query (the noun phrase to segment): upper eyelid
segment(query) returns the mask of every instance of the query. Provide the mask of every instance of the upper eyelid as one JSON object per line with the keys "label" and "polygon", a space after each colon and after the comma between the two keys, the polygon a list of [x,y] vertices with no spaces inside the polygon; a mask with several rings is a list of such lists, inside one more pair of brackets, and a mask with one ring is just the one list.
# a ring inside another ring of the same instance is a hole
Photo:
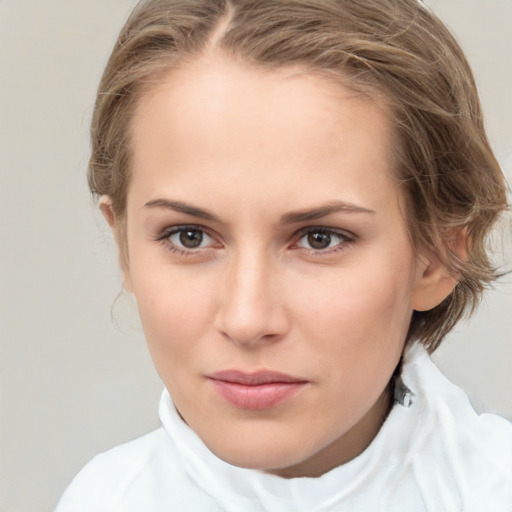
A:
{"label": "upper eyelid", "polygon": [[[191,224],[181,224],[166,227],[158,231],[153,237],[155,241],[177,245],[172,242],[169,239],[171,236],[176,234],[187,229],[200,231],[204,233],[215,242],[220,244],[219,237],[214,234],[208,229],[201,225]],[[196,250],[204,249],[208,249],[209,247],[199,248],[195,249],[183,248],[184,251],[192,252]]]}
{"label": "upper eyelid", "polygon": [[297,238],[300,238],[305,235],[311,233],[317,232],[332,233],[339,236],[344,237],[351,240],[354,240],[358,237],[350,231],[345,229],[337,228],[322,226],[309,226],[298,230],[294,236]]}
{"label": "upper eyelid", "polygon": [[[306,226],[296,231],[293,236],[318,231],[329,232],[355,238],[355,234],[345,229],[323,226]],[[178,225],[168,226],[159,231],[158,236],[162,235],[162,236],[188,229],[194,229],[200,231],[202,231],[211,236],[212,230],[202,225],[194,224],[180,224]]]}
{"label": "upper eyelid", "polygon": [[188,229],[193,230],[201,231],[205,233],[210,237],[214,238],[211,231],[207,228],[201,225],[191,224],[182,224],[176,225],[166,227],[159,231],[156,236],[158,239],[167,237],[171,235]]}

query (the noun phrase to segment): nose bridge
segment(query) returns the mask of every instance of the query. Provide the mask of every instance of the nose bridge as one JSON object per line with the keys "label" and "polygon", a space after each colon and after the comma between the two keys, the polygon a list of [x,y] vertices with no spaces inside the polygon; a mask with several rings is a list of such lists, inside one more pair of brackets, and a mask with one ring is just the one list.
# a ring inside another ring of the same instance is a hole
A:
{"label": "nose bridge", "polygon": [[275,285],[277,279],[275,264],[270,256],[262,248],[252,247],[241,251],[234,255],[229,264],[228,273],[219,313],[219,326],[224,335],[239,344],[251,344],[263,339],[275,338],[286,330],[286,323]]}

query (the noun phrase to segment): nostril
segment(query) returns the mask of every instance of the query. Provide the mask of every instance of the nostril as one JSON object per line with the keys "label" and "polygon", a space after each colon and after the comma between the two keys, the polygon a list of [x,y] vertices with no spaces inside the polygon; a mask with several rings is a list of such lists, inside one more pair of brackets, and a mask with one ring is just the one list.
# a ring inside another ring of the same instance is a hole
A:
{"label": "nostril", "polygon": [[274,342],[281,338],[288,330],[288,322],[276,306],[271,311],[262,309],[238,310],[225,311],[219,315],[218,322],[218,328],[225,338],[239,345],[251,345],[256,343],[269,342]]}

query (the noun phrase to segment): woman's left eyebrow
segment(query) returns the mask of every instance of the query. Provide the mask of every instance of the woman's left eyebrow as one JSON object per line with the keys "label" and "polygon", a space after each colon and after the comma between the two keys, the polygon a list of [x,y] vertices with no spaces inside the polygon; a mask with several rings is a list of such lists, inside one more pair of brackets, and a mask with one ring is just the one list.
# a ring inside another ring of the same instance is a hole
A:
{"label": "woman's left eyebrow", "polygon": [[324,205],[310,209],[287,213],[281,217],[281,224],[290,224],[319,219],[331,214],[339,212],[348,213],[355,213],[376,214],[374,210],[369,209],[349,203],[336,201],[337,202],[330,202]]}

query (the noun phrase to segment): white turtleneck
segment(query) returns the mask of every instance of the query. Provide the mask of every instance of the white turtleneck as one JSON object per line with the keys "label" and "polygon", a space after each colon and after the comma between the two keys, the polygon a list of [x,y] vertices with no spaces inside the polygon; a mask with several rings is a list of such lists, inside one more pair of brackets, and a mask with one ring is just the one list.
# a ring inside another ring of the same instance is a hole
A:
{"label": "white turtleneck", "polygon": [[160,404],[161,428],[140,438],[98,455],[77,475],[59,502],[56,512],[218,512],[409,511],[512,511],[512,424],[500,417],[489,414],[476,415],[463,391],[448,381],[436,367],[420,344],[406,349],[401,377],[395,391],[396,402],[377,436],[366,450],[353,460],[317,478],[285,479],[258,471],[235,467],[216,457],[180,418],[167,392],[163,392]]}

